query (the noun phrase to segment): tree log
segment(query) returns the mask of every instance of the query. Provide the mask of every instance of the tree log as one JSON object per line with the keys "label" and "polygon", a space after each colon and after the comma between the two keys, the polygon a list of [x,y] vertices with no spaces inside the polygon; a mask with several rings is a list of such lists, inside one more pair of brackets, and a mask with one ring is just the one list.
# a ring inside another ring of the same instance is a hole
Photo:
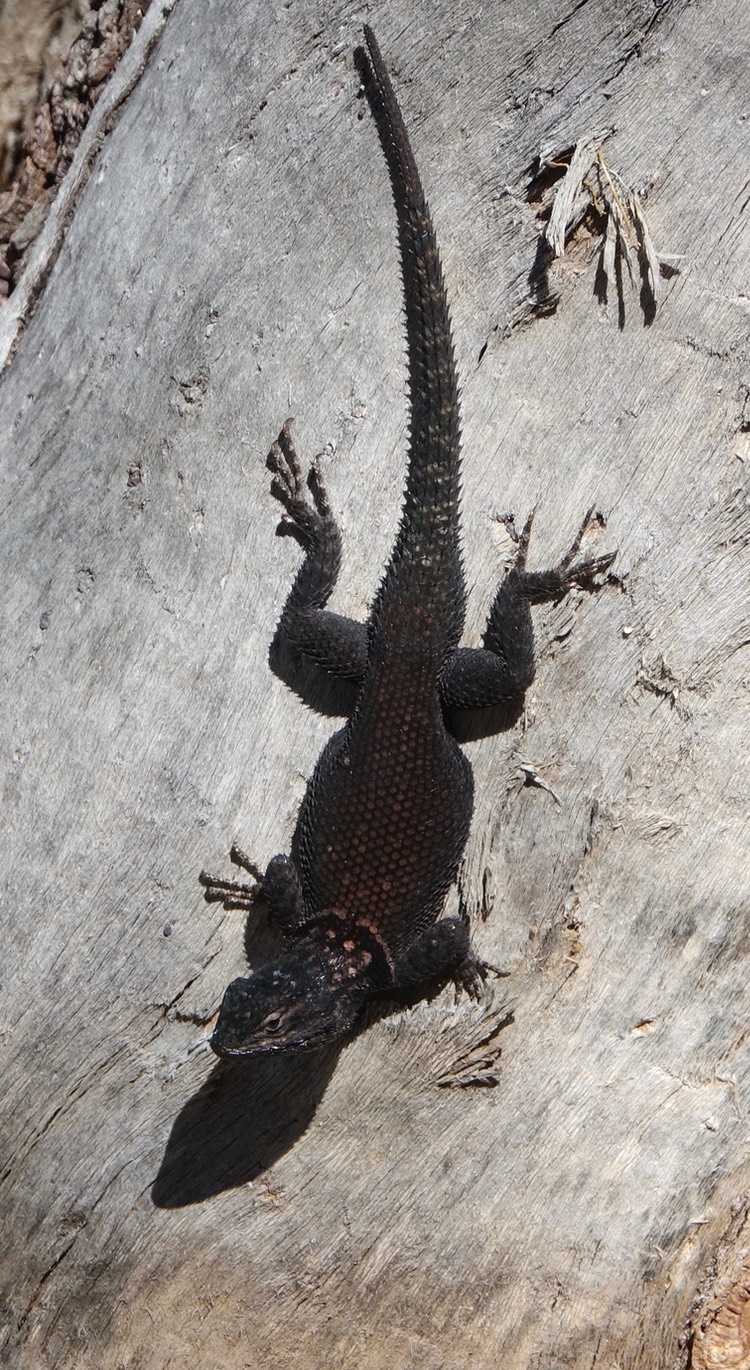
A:
{"label": "tree log", "polygon": [[[601,514],[596,550],[619,549],[605,587],[537,611],[539,670],[519,718],[465,729],[478,787],[475,820],[455,899],[471,913],[477,951],[505,971],[478,1006],[441,995],[385,1014],[339,1053],[234,1065],[215,1062],[207,1042],[225,984],[245,968],[243,918],[201,902],[198,868],[221,870],[235,839],[261,864],[287,847],[306,780],[337,721],[330,708],[308,709],[268,663],[269,642],[300,553],[276,532],[264,455],[289,413],[301,453],[321,458],[346,545],[336,610],[364,617],[395,533],[404,468],[407,411],[395,228],[385,165],[351,65],[362,13],[347,4],[274,6],[185,0],[151,9],[89,131],[2,324],[10,359],[0,389],[3,509],[3,950],[2,1275],[5,1355],[15,1367],[443,1367],[447,1370],[675,1370],[750,1367],[748,841],[750,578],[746,25],[740,0],[600,0],[380,6],[371,18],[397,89],[435,218],[451,300],[462,388],[467,641],[474,645],[510,544],[498,515],[537,510],[530,565],[548,564],[564,551],[590,504]],[[670,265],[656,310],[623,280],[602,302],[603,207],[595,194],[554,262],[541,237],[570,149],[594,136],[614,187],[645,188],[652,240]]]}

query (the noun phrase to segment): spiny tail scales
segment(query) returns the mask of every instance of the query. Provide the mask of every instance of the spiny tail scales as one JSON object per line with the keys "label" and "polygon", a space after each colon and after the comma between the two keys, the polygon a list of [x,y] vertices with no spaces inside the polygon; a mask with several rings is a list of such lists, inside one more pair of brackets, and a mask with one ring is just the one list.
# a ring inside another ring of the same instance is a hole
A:
{"label": "spiny tail scales", "polygon": [[363,29],[368,52],[357,50],[357,61],[388,164],[397,220],[406,316],[410,418],[410,455],[403,512],[396,544],[372,611],[371,642],[380,635],[403,636],[411,607],[428,605],[432,647],[447,652],[458,643],[462,626],[464,598],[459,539],[460,433],[458,387],[447,298],[433,223],[404,122],[374,34],[368,25]]}

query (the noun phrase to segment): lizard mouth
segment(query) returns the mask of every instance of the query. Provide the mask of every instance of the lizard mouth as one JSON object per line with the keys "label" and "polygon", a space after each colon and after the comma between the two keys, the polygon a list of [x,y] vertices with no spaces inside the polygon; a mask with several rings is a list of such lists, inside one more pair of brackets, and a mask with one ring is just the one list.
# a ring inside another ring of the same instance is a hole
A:
{"label": "lizard mouth", "polygon": [[215,1055],[222,1059],[236,1059],[268,1056],[276,1054],[300,1054],[314,1049],[317,1043],[309,1041],[291,1041],[267,1042],[238,1045],[231,1045],[224,1040],[217,1029],[210,1039],[209,1044]]}

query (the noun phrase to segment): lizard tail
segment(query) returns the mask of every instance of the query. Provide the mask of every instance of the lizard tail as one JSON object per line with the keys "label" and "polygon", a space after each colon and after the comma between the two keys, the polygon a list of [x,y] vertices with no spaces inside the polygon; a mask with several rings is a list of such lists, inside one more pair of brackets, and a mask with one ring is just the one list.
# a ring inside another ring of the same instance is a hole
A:
{"label": "lizard tail", "polygon": [[432,643],[446,650],[456,645],[462,628],[464,595],[459,540],[460,423],[458,386],[448,304],[433,223],[401,112],[374,34],[365,25],[366,52],[360,48],[355,57],[388,166],[397,222],[405,305],[410,413],[410,451],[404,506],[395,547],[373,610],[373,626],[386,632],[392,602],[393,615],[403,619],[408,602],[429,607]]}

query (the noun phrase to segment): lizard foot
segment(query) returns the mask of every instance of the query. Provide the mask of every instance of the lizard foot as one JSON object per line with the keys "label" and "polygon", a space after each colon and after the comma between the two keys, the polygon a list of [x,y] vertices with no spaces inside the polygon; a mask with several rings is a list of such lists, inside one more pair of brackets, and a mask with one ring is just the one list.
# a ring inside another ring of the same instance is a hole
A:
{"label": "lizard foot", "polygon": [[255,883],[226,881],[210,874],[205,870],[201,871],[198,878],[205,891],[204,896],[207,902],[221,902],[226,910],[235,909],[250,910],[264,891],[264,877],[259,868],[251,861],[240,847],[236,844],[231,847],[230,856],[231,861],[253,876]]}
{"label": "lizard foot", "polygon": [[564,587],[562,593],[565,593],[575,585],[584,584],[608,569],[615,559],[617,552],[615,551],[574,564],[586,532],[600,521],[597,517],[594,505],[587,512],[570,548],[553,572],[560,580]]}
{"label": "lizard foot", "polygon": [[440,919],[415,941],[396,967],[395,981],[398,986],[403,988],[422,985],[435,980],[454,981],[457,999],[465,991],[473,1001],[479,999],[488,973],[504,974],[493,966],[478,959],[470,949],[468,922],[463,916]]}
{"label": "lizard foot", "polygon": [[291,434],[292,419],[287,419],[266,458],[266,465],[273,474],[271,489],[273,495],[283,506],[285,513],[277,529],[278,534],[295,536],[306,551],[313,548],[321,537],[325,523],[330,519],[331,511],[317,457],[312,464],[306,481],[312,500],[306,494],[300,463]]}
{"label": "lizard foot", "polygon": [[563,598],[572,588],[589,586],[595,577],[607,571],[617,556],[616,551],[575,563],[586,532],[599,521],[592,506],[587,512],[568,551],[556,566],[544,572],[529,572],[525,570],[526,558],[535,510],[529,515],[519,540],[519,549],[514,568],[520,573],[521,592],[532,601],[537,603]]}
{"label": "lizard foot", "polygon": [[511,972],[502,970],[488,962],[480,960],[470,953],[465,960],[457,968],[453,976],[457,1003],[464,991],[472,1001],[477,1001],[482,998],[488,975],[492,974],[498,978],[507,978]]}
{"label": "lizard foot", "polygon": [[231,861],[252,876],[254,883],[224,880],[204,870],[199,873],[199,882],[204,888],[205,901],[221,903],[225,909],[252,911],[260,899],[267,903],[273,922],[284,937],[292,936],[303,922],[304,912],[302,892],[298,876],[292,860],[288,856],[278,855],[272,858],[264,874],[236,843],[230,850]]}

